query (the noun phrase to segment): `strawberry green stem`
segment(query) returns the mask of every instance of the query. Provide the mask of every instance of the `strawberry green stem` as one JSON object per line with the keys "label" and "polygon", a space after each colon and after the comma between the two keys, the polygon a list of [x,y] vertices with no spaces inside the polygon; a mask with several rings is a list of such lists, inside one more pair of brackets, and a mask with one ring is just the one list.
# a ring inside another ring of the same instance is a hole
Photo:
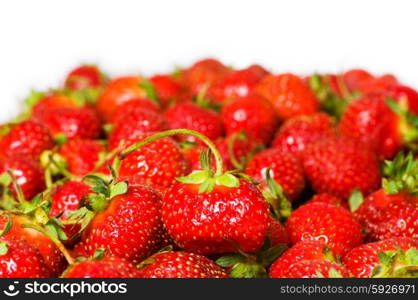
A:
{"label": "strawberry green stem", "polygon": [[23,192],[20,186],[17,182],[16,178],[13,173],[12,170],[9,170],[8,173],[10,177],[12,180],[12,184],[15,190],[18,202],[22,204],[26,202]]}
{"label": "strawberry green stem", "polygon": [[119,155],[119,159],[122,160],[124,159],[136,150],[157,140],[165,137],[177,135],[189,135],[193,136],[197,138],[206,144],[211,151],[215,158],[215,162],[216,170],[214,175],[215,177],[223,175],[223,165],[222,158],[218,150],[212,141],[208,138],[199,132],[187,129],[174,129],[172,130],[164,131],[150,136],[139,142],[134,144],[122,151]]}

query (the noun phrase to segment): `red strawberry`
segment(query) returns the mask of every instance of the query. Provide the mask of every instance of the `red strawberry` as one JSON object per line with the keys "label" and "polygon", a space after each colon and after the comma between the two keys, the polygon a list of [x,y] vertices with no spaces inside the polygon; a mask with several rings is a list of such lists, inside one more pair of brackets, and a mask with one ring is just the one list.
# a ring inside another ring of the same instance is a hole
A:
{"label": "red strawberry", "polygon": [[76,138],[93,139],[99,136],[101,128],[101,123],[99,117],[93,109],[88,107],[81,107],[79,108],[63,108],[51,109],[45,112],[39,120],[49,129],[54,136],[65,135],[68,139]]}
{"label": "red strawberry", "polygon": [[314,142],[335,136],[335,128],[333,119],[325,113],[320,112],[307,116],[297,116],[286,121],[279,129],[272,143],[272,146],[279,148],[286,152],[291,152],[296,154],[301,157],[306,149]]}
{"label": "red strawberry", "polygon": [[153,85],[155,89],[157,96],[161,103],[161,107],[167,107],[171,101],[176,100],[182,92],[183,90],[182,86],[175,80],[171,77],[167,75],[155,75],[149,79]]}
{"label": "red strawberry", "polygon": [[99,87],[105,83],[106,78],[100,71],[97,66],[91,65],[82,65],[72,70],[67,76],[65,80],[65,87],[74,90],[80,90],[90,88],[95,88]]}
{"label": "red strawberry", "polygon": [[264,68],[258,65],[253,65],[249,67],[241,70],[237,70],[232,72],[217,85],[213,88],[213,95],[218,102],[224,103],[228,101],[233,99],[245,97],[251,94],[259,81],[264,77],[270,73],[264,69]]}
{"label": "red strawberry", "polygon": [[415,90],[407,86],[401,85],[394,85],[392,86],[387,88],[384,92],[387,96],[387,97],[395,99],[401,102],[405,101],[407,104],[409,110],[413,113],[417,115],[418,115],[418,92]]}
{"label": "red strawberry", "polygon": [[63,277],[66,278],[138,278],[138,271],[133,264],[129,262],[122,258],[114,257],[107,257],[97,260],[91,259],[82,261],[75,264],[71,266],[64,272]]}
{"label": "red strawberry", "polygon": [[343,199],[347,199],[354,189],[358,189],[365,194],[368,194],[375,190],[379,187],[381,178],[380,175],[379,164],[375,154],[361,144],[351,139],[335,138],[320,141],[312,145],[305,153],[303,162],[305,174],[316,192],[321,193],[328,193],[334,195]]}
{"label": "red strawberry", "polygon": [[[192,102],[185,102],[183,103],[177,103],[166,111],[164,115],[171,129],[177,129],[182,128],[194,130],[203,134],[212,140],[219,138],[222,134],[223,130],[222,126],[222,122],[217,112],[209,109],[203,108]],[[177,138],[181,140],[186,140],[194,143],[197,139],[192,136],[178,136]]]}
{"label": "red strawberry", "polygon": [[120,77],[114,79],[109,82],[100,96],[97,102],[97,107],[100,114],[105,120],[109,120],[117,106],[125,102],[133,99],[142,98],[146,98],[147,96],[146,90],[141,86],[143,79],[138,76],[126,76]]}
{"label": "red strawberry", "polygon": [[38,160],[41,153],[45,150],[52,148],[54,144],[53,140],[47,128],[43,125],[35,121],[28,120],[9,127],[10,131],[5,135],[0,138],[0,150],[3,154],[10,155],[14,155],[19,154],[35,160]]}
{"label": "red strawberry", "polygon": [[278,120],[274,113],[271,104],[263,98],[253,95],[243,98],[238,99],[226,105],[222,111],[222,116],[226,133],[227,135],[231,135],[235,133],[244,131],[247,135],[249,137],[260,143],[267,144],[269,143],[275,131],[278,124]]}
{"label": "red strawberry", "polygon": [[[0,174],[9,171],[12,173],[15,178],[16,182],[19,186],[26,200],[30,200],[37,194],[44,190],[45,186],[44,177],[43,172],[38,163],[32,160],[25,157],[19,156],[10,156],[6,157],[0,158]],[[14,187],[10,183],[10,187],[15,197],[17,197],[17,192]]]}
{"label": "red strawberry", "polygon": [[418,242],[416,239],[402,238],[395,238],[367,244],[364,244],[353,249],[344,257],[343,261],[352,276],[359,278],[376,277],[404,277],[411,270],[413,275],[414,269],[416,277],[416,265],[408,266],[408,257],[414,257],[415,261],[418,248]]}
{"label": "red strawberry", "polygon": [[67,166],[68,170],[73,174],[77,176],[82,176],[86,175],[94,170],[101,157],[105,153],[105,149],[104,144],[96,140],[84,139],[75,138],[75,139],[70,140],[60,147],[59,154],[65,159]]}
{"label": "red strawberry", "polygon": [[305,83],[298,77],[292,74],[288,74],[273,75],[269,75],[263,78],[258,84],[256,88],[256,92],[271,102],[278,116],[282,119],[288,119],[288,118],[300,115],[308,115],[317,111],[319,105],[318,101],[313,93]]}
{"label": "red strawberry", "polygon": [[81,241],[75,248],[76,252],[86,256],[91,256],[98,248],[104,248],[109,255],[121,257],[136,263],[147,257],[159,249],[162,226],[160,215],[160,205],[161,197],[152,189],[145,186],[133,184],[129,186],[127,193],[115,196],[107,205],[100,205],[101,210],[96,214],[82,234]]}
{"label": "red strawberry", "polygon": [[327,244],[334,253],[339,255],[343,255],[353,248],[361,244],[363,239],[360,225],[354,219],[350,212],[345,208],[325,203],[310,203],[302,206],[295,210],[287,220],[286,227],[289,233],[292,242],[294,243],[305,240],[320,240]]}
{"label": "red strawberry", "polygon": [[304,188],[305,184],[303,169],[299,161],[296,157],[289,153],[284,152],[279,149],[271,148],[257,153],[249,162],[245,172],[255,180],[262,183],[263,188],[267,186],[267,169],[271,169],[270,174],[271,178],[281,185],[285,193],[291,200],[295,200],[300,194]]}
{"label": "red strawberry", "polygon": [[319,202],[322,203],[326,203],[338,206],[341,206],[345,208],[348,208],[347,202],[339,198],[332,195],[325,193],[321,193],[323,194],[317,194],[308,201],[308,203],[315,203]]}
{"label": "red strawberry", "polygon": [[144,278],[228,278],[228,276],[224,270],[218,266],[212,261],[205,257],[197,254],[184,252],[166,252],[162,253],[158,253],[143,261],[139,266],[139,277]]}
{"label": "red strawberry", "polygon": [[342,74],[342,78],[347,88],[350,92],[354,92],[359,90],[359,86],[364,85],[364,83],[374,79],[374,76],[368,72],[364,70],[360,69],[352,69]]}
{"label": "red strawberry", "polygon": [[151,111],[155,113],[160,113],[160,108],[155,102],[148,100],[150,99],[142,98],[143,99],[137,98],[139,99],[134,99],[124,102],[121,106],[117,106],[114,112],[108,122],[112,124],[117,124],[121,121],[124,121],[125,117],[131,114],[138,110],[140,111],[145,110]]}
{"label": "red strawberry", "polygon": [[273,246],[281,244],[288,245],[290,242],[288,234],[286,229],[279,221],[272,217],[270,219],[270,228],[267,236],[268,236],[271,246]]}
{"label": "red strawberry", "polygon": [[390,74],[387,74],[382,76],[374,78],[370,80],[362,82],[359,84],[358,89],[361,93],[365,94],[367,93],[384,91],[394,85],[398,84],[397,80],[394,76]]}
{"label": "red strawberry", "polygon": [[288,278],[344,278],[349,277],[347,269],[343,266],[328,261],[316,260],[311,260],[309,261],[300,261],[293,264],[281,277]]}
{"label": "red strawberry", "polygon": [[48,269],[43,258],[37,249],[24,240],[18,239],[9,239],[2,237],[0,240],[0,278],[46,278],[50,276]]}
{"label": "red strawberry", "polygon": [[[32,116],[36,119],[42,118],[45,113],[46,112],[52,109],[63,108],[74,108],[82,106],[83,103],[80,103],[79,99],[63,93],[57,92],[49,93],[45,95],[41,94],[38,98],[33,101],[37,102],[32,106]],[[37,95],[35,92],[35,97]]]}

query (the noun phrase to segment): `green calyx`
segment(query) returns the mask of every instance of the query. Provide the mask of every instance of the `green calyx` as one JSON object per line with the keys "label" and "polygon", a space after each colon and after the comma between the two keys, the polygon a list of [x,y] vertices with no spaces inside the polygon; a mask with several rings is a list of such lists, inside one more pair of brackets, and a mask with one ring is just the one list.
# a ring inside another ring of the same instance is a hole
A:
{"label": "green calyx", "polygon": [[361,206],[364,201],[364,197],[362,193],[359,189],[355,189],[351,194],[349,197],[348,201],[349,207],[351,212],[354,212]]}
{"label": "green calyx", "polygon": [[406,251],[399,249],[391,251],[380,252],[378,255],[380,263],[376,266],[374,268],[372,272],[372,277],[377,278],[403,278],[407,277],[412,278],[418,278],[418,248],[411,248]]}
{"label": "green calyx", "polygon": [[156,90],[154,86],[150,80],[146,79],[142,79],[141,83],[139,85],[145,92],[148,99],[154,102],[159,106],[161,106],[161,103]]}
{"label": "green calyx", "polygon": [[6,255],[8,251],[9,245],[5,242],[0,242],[0,256]]}
{"label": "green calyx", "polygon": [[385,100],[386,103],[389,107],[399,118],[399,131],[404,143],[408,146],[412,144],[418,140],[418,116],[409,111],[407,99],[400,99],[400,101],[396,101],[390,98]]}

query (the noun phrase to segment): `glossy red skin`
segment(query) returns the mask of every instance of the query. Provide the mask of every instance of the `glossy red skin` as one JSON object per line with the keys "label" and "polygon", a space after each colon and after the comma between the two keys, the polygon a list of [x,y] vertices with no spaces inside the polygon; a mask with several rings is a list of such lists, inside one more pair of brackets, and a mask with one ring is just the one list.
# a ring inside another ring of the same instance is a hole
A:
{"label": "glossy red skin", "polygon": [[142,98],[146,98],[147,96],[146,91],[140,87],[140,83],[142,82],[142,78],[138,76],[124,76],[113,79],[109,82],[104,89],[97,102],[97,108],[101,117],[105,120],[109,120],[117,106],[121,105],[123,103],[133,99]]}
{"label": "glossy red skin", "polygon": [[400,193],[392,195],[387,194],[382,188],[368,196],[362,204],[353,214],[365,230],[367,236],[372,240],[382,240],[394,237],[405,237],[418,239],[418,197],[405,193]]}
{"label": "glossy red skin", "polygon": [[[167,188],[173,183],[177,177],[183,176],[188,172],[189,168],[187,160],[183,156],[179,147],[171,138],[164,138],[153,142],[133,152],[125,159],[121,163],[119,171],[119,175],[123,177],[133,177],[139,182],[150,185],[159,190]],[[141,140],[151,134],[145,134],[134,140],[130,140],[126,146],[130,145]]]}
{"label": "glossy red skin", "polygon": [[183,87],[174,79],[171,76],[160,74],[154,76],[149,79],[153,85],[156,91],[158,99],[159,99],[163,108],[167,107],[170,103],[172,101],[177,99],[183,91]]}
{"label": "glossy red skin", "polygon": [[290,240],[286,229],[279,221],[272,217],[270,219],[270,228],[267,236],[268,236],[271,246],[275,246],[279,244],[289,245],[290,244]]}
{"label": "glossy red skin", "polygon": [[239,98],[246,97],[253,93],[255,87],[260,80],[265,76],[269,74],[264,68],[258,65],[253,65],[249,67],[244,69],[238,70],[232,72],[217,85],[213,89],[213,96],[217,102],[224,103],[234,99]]}
{"label": "glossy red skin", "polygon": [[154,255],[148,259],[150,263],[139,270],[139,277],[142,278],[229,278],[228,274],[221,268],[212,261],[205,257],[197,254],[184,252],[165,252],[163,253],[159,253]]}
{"label": "glossy red skin", "polygon": [[37,249],[24,240],[20,239],[10,239],[2,237],[0,239],[0,243],[6,243],[8,247],[7,253],[0,256],[0,278],[47,278],[51,276],[45,263],[43,258]]}
{"label": "glossy red skin", "polygon": [[341,199],[332,195],[324,193],[320,194],[317,194],[312,197],[307,203],[314,203],[318,202],[331,204],[332,205],[341,206],[348,209],[349,208],[348,205],[347,201],[344,201]]}
{"label": "glossy red skin", "polygon": [[[66,267],[66,262],[63,255],[60,251],[50,239],[45,235],[33,229],[29,228],[22,228],[21,225],[30,222],[26,217],[13,215],[12,218],[12,226],[9,232],[2,237],[9,239],[23,239],[29,243],[32,246],[38,249],[43,258],[46,265],[52,277],[59,276]],[[8,219],[4,216],[0,216],[0,228],[3,229]]]}
{"label": "glossy red skin", "polygon": [[[45,185],[43,172],[39,164],[35,161],[22,156],[14,155],[16,156],[11,156],[0,158],[0,174],[1,174],[9,170],[13,170],[12,173],[21,189],[26,200],[30,200],[36,195],[41,192],[45,189]],[[16,191],[11,183],[10,187],[14,196],[17,197]]]}
{"label": "glossy red skin", "polygon": [[80,243],[75,246],[75,251],[85,256],[92,256],[97,248],[105,248],[107,254],[123,258],[136,264],[159,249],[161,244],[160,237],[161,239],[162,225],[160,212],[161,202],[161,196],[149,187],[140,185],[134,185],[130,184],[127,194],[120,195],[113,198],[107,208],[96,215],[82,234]]}
{"label": "glossy red skin", "polygon": [[397,85],[398,83],[397,79],[392,75],[391,74],[387,74],[382,76],[374,78],[370,80],[360,84],[358,87],[358,91],[362,93],[363,94],[375,92],[379,92],[387,90],[389,88],[394,85]]}
{"label": "glossy red skin", "polygon": [[68,215],[72,212],[78,209],[80,203],[83,197],[92,192],[89,186],[83,182],[73,181],[67,181],[62,185],[57,187],[54,191],[52,195],[52,200],[49,215],[55,217],[62,213],[60,217],[61,221],[67,219]]}
{"label": "glossy red skin", "polygon": [[66,270],[63,275],[63,278],[138,278],[138,272],[134,265],[124,259],[116,257],[106,257],[98,261],[92,260],[88,260],[77,263]]}
{"label": "glossy red skin", "polygon": [[302,81],[302,79],[292,74],[286,73],[287,74],[271,75],[265,76],[258,84],[256,88],[256,92],[263,97],[270,101],[278,117],[284,120],[300,115],[309,115],[319,110],[319,103],[315,96],[308,86]]}
{"label": "glossy red skin", "polygon": [[380,265],[380,260],[378,256],[379,252],[393,251],[397,251],[400,247],[404,252],[411,248],[418,248],[418,242],[416,239],[404,238],[393,238],[382,241],[372,243],[364,244],[353,249],[343,258],[343,262],[346,267],[349,271],[352,276],[358,278],[365,278],[372,277],[372,272],[375,266]]}
{"label": "glossy red skin", "polygon": [[310,203],[299,207],[294,211],[288,219],[286,224],[286,228],[290,236],[291,241],[294,243],[305,240],[320,240],[327,244],[330,249],[336,254],[342,256],[355,247],[361,244],[363,240],[363,236],[360,225],[357,223],[351,213],[345,208],[325,203]]}
{"label": "glossy red skin", "polygon": [[305,150],[314,142],[324,139],[334,137],[336,133],[334,121],[329,115],[320,112],[307,116],[297,116],[286,121],[277,132],[271,146],[279,148],[286,152],[290,152],[295,154],[301,159]]}
{"label": "glossy red skin", "polygon": [[271,105],[267,100],[255,95],[252,95],[247,97],[237,99],[225,105],[222,111],[222,117],[226,134],[231,135],[235,133],[244,131],[248,137],[259,143],[266,144],[270,142],[279,123],[277,116],[275,114]]}
{"label": "glossy red skin", "polygon": [[374,79],[374,76],[368,72],[364,70],[360,69],[352,69],[342,74],[342,78],[348,90],[352,92],[357,91],[359,90],[359,86],[364,85],[364,83]]}
{"label": "glossy red skin", "polygon": [[[176,103],[165,111],[164,116],[169,125],[170,129],[180,129],[182,128],[197,131],[212,140],[219,138],[223,132],[223,128],[222,121],[218,113],[210,109],[203,108],[192,102],[186,102],[182,103]],[[201,140],[189,135],[177,135],[176,138],[181,141],[197,142]]]}
{"label": "glossy red skin", "polygon": [[124,121],[126,116],[134,113],[138,110],[146,110],[151,111],[158,114],[162,111],[159,106],[154,102],[145,98],[139,99],[133,99],[125,102],[121,105],[116,108],[109,121],[109,123],[113,124],[117,124],[122,121]]}
{"label": "glossy red skin", "polygon": [[100,71],[96,66],[92,65],[82,65],[72,70],[67,76],[65,80],[65,87],[74,90],[80,90],[90,88],[96,88],[104,84],[104,77]]}
{"label": "glossy red skin", "polygon": [[76,138],[71,140],[70,140],[60,147],[59,153],[66,161],[68,170],[73,174],[77,176],[82,176],[86,175],[94,170],[99,159],[100,153],[104,153],[105,149],[104,144],[96,140],[84,139],[80,139]]}
{"label": "glossy red skin", "polygon": [[39,159],[40,154],[45,150],[52,148],[55,145],[48,129],[40,123],[32,120],[28,120],[12,126],[10,132],[0,138],[0,152],[6,155],[22,155],[35,160]]}
{"label": "glossy red skin", "polygon": [[42,118],[44,114],[48,111],[52,109],[63,108],[75,108],[81,106],[74,99],[69,96],[63,94],[57,93],[47,95],[34,105],[32,109],[32,116],[36,119]]}
{"label": "glossy red skin", "polygon": [[63,133],[69,139],[75,138],[94,139],[99,136],[101,129],[101,122],[96,112],[92,108],[86,107],[81,107],[77,108],[61,108],[51,109],[44,113],[41,119],[39,119],[50,131],[55,136]]}
{"label": "glossy red skin", "polygon": [[379,188],[381,181],[380,168],[376,154],[362,144],[351,139],[343,138],[336,138],[319,141],[311,146],[304,155],[303,164],[306,178],[309,180],[314,190],[318,193],[328,193],[343,199],[348,199],[354,189],[358,189],[366,196]]}
{"label": "glossy red skin", "polygon": [[309,261],[301,261],[297,262],[283,274],[282,278],[332,278],[330,272],[332,269],[336,271],[344,278],[349,277],[349,273],[345,267],[341,265],[327,261],[317,260],[313,260]]}
{"label": "glossy red skin", "polygon": [[417,114],[418,114],[418,92],[410,87],[402,85],[393,85],[385,90],[384,92],[387,96],[387,97],[400,101],[406,100],[407,104],[408,104],[408,108],[412,113]]}
{"label": "glossy red skin", "polygon": [[290,200],[296,200],[305,187],[303,168],[299,160],[295,156],[290,153],[287,153],[275,148],[269,148],[254,155],[248,163],[245,173],[247,174],[255,180],[262,183],[262,188],[266,188],[267,184],[266,177],[267,168],[271,168],[270,173],[271,178],[281,185],[285,193]]}
{"label": "glossy red skin", "polygon": [[389,107],[385,102],[385,95],[380,93],[366,95],[360,99],[351,103],[346,109],[340,122],[339,131],[342,136],[350,137],[363,142],[373,149],[384,159],[390,159],[402,148],[403,144],[399,126],[399,118]]}
{"label": "glossy red skin", "polygon": [[258,250],[264,242],[270,226],[270,218],[268,204],[254,185],[244,180],[240,180],[240,187],[232,188],[216,185],[211,193],[198,193],[199,184],[185,184],[178,182],[169,187],[163,198],[162,211],[162,218],[166,229],[180,247],[190,252],[206,255],[211,254],[217,254],[237,251],[235,245],[245,252],[253,252]]}
{"label": "glossy red skin", "polygon": [[168,125],[165,119],[160,115],[151,111],[143,109],[136,109],[138,110],[133,110],[128,114],[124,116],[124,120],[118,123],[115,127],[110,134],[109,139],[109,148],[112,150],[119,146],[121,142],[136,138],[143,135],[144,133],[164,131],[164,130],[168,129]]}

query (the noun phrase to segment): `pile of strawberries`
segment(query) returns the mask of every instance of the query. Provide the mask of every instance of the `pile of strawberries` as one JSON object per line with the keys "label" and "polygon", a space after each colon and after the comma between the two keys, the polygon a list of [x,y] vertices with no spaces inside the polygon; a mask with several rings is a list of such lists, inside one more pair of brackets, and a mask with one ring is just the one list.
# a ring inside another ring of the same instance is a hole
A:
{"label": "pile of strawberries", "polygon": [[149,78],[133,75],[109,79],[96,66],[83,65],[71,71],[60,88],[42,92],[32,91],[27,99],[23,113],[13,121],[1,126],[0,151],[0,277],[158,277],[226,278],[231,277],[418,277],[418,162],[414,154],[418,149],[418,92],[403,85],[392,75],[376,76],[358,68],[341,74],[314,74],[305,78],[290,73],[273,74],[257,64],[237,71],[214,59],[204,59],[187,68]]}

